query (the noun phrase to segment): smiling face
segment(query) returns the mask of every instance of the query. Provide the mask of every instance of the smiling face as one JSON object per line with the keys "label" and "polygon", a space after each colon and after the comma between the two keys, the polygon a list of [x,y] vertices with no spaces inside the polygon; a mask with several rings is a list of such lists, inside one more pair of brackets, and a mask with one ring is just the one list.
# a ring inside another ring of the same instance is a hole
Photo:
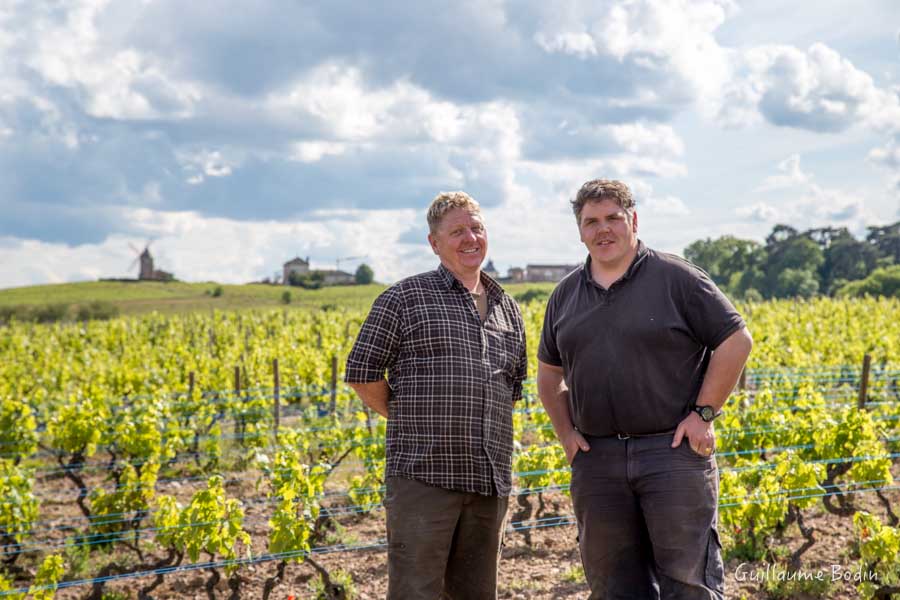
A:
{"label": "smiling face", "polygon": [[637,251],[637,214],[633,211],[629,212],[622,208],[614,200],[604,199],[599,201],[590,201],[585,204],[582,210],[579,224],[580,238],[589,251],[592,263],[602,271],[619,275],[626,271]]}
{"label": "smiling face", "polygon": [[480,214],[471,212],[462,208],[453,208],[445,214],[433,232],[428,234],[428,239],[435,254],[439,256],[441,263],[459,278],[467,278],[478,274],[487,253],[488,244],[486,231]]}

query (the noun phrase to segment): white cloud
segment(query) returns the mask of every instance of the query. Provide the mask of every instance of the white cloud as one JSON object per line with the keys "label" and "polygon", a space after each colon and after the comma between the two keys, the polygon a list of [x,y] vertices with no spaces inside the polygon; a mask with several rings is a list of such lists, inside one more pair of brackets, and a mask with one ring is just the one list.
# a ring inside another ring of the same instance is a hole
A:
{"label": "white cloud", "polygon": [[671,126],[660,124],[648,124],[640,122],[609,126],[611,136],[625,152],[638,156],[644,156],[651,155],[655,156],[678,157],[684,155],[684,144],[682,140]]}
{"label": "white cloud", "polygon": [[665,196],[661,197],[652,197],[645,200],[642,204],[644,214],[652,214],[656,216],[685,216],[690,214],[690,210],[681,199],[673,196]]}
{"label": "white cloud", "polygon": [[589,56],[596,56],[598,52],[595,42],[591,35],[585,32],[559,32],[551,36],[542,32],[537,32],[534,38],[538,45],[546,51],[550,53],[558,52],[573,55],[583,59]]}
{"label": "white cloud", "polygon": [[775,200],[760,201],[736,208],[735,214],[747,221],[762,223],[788,223],[800,229],[833,225],[844,225],[855,231],[862,230],[866,223],[878,222],[878,218],[867,209],[863,197],[858,193],[835,188],[826,188],[816,183],[812,174],[801,171],[799,155],[792,155],[777,165],[779,174],[766,177],[761,185],[757,188],[756,193],[778,198]]}
{"label": "white cloud", "polygon": [[[730,0],[628,0],[619,2],[573,4],[562,7],[550,3],[542,16],[544,20],[533,39],[545,52],[567,54],[583,60],[601,56],[656,74],[658,81],[642,86],[638,74],[636,96],[652,96],[663,90],[662,103],[717,96],[730,74],[729,51],[716,41],[715,32],[727,19],[737,13],[737,4]],[[618,94],[615,89],[605,90],[605,95],[615,98]],[[618,98],[619,102],[629,102],[628,98]]]}
{"label": "white cloud", "polygon": [[761,192],[780,189],[797,186],[801,186],[809,182],[810,177],[800,169],[800,159],[799,155],[795,154],[790,156],[778,164],[777,168],[782,173],[766,177],[757,190]]}
{"label": "white cloud", "polygon": [[[136,230],[153,240],[151,248],[157,267],[174,273],[176,277],[191,281],[211,280],[227,283],[241,283],[258,280],[280,270],[282,263],[295,255],[311,256],[317,268],[334,268],[333,259],[344,256],[368,256],[364,261],[374,269],[379,281],[394,280],[408,274],[409,265],[433,269],[433,260],[425,250],[401,263],[396,257],[402,252],[409,252],[397,244],[397,239],[417,215],[411,210],[381,211],[343,211],[320,215],[316,222],[268,222],[248,223],[228,219],[203,217],[193,212],[164,212],[144,208],[124,210],[122,217],[128,219]],[[105,277],[123,277],[136,276],[127,270],[134,257],[128,243],[143,245],[143,240],[114,234],[101,243],[76,246],[27,240],[7,239],[0,247],[0,280],[7,286],[19,286],[50,282],[56,283]]]}
{"label": "white cloud", "polygon": [[291,144],[291,151],[290,155],[291,159],[299,162],[310,163],[319,162],[324,156],[335,156],[343,154],[347,150],[348,144],[324,141],[299,141]]}
{"label": "white cloud", "polygon": [[900,169],[900,147],[894,139],[890,139],[885,146],[873,149],[869,153],[867,158],[872,162],[892,169]]}
{"label": "white cloud", "polygon": [[200,184],[208,177],[226,177],[232,174],[233,168],[238,165],[239,161],[226,159],[219,150],[203,150],[192,152],[183,151],[178,153],[178,158],[184,170],[188,174],[187,182],[191,184]]}
{"label": "white cloud", "polygon": [[775,207],[763,202],[759,202],[748,206],[738,207],[735,211],[736,215],[744,219],[752,221],[773,223],[781,219],[780,213]]}
{"label": "white cloud", "polygon": [[61,21],[54,10],[34,11],[29,20],[17,19],[16,23],[27,23],[28,29],[19,32],[12,46],[23,62],[50,84],[72,89],[88,114],[98,118],[127,119],[184,118],[193,113],[195,105],[202,97],[201,89],[191,82],[178,79],[171,74],[169,66],[155,56],[142,53],[115,38],[133,26],[140,13],[140,6],[131,6],[135,10],[116,12],[117,16],[130,15],[130,19],[123,19],[110,24],[122,29],[111,34],[98,26],[98,19],[111,9],[109,0],[82,1],[71,5]]}
{"label": "white cloud", "polygon": [[725,125],[753,124],[761,116],[773,124],[817,131],[841,131],[857,124],[877,130],[900,130],[900,101],[896,93],[879,88],[869,74],[859,69],[833,49],[821,43],[815,43],[805,51],[782,45],[765,45],[748,49],[737,57],[734,77],[727,85],[718,116]]}

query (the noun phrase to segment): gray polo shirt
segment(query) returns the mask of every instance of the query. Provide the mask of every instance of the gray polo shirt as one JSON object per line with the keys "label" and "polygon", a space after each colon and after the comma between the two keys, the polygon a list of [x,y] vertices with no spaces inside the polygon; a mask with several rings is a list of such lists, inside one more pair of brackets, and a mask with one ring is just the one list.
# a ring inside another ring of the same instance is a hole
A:
{"label": "gray polo shirt", "polygon": [[744,321],[729,301],[702,270],[681,258],[649,249],[639,242],[638,253],[626,273],[607,290],[594,282],[590,274],[590,260],[562,280],[549,298],[537,357],[544,363],[563,367],[566,382],[570,391],[571,412],[576,429],[590,435],[603,436],[620,433],[639,434],[657,433],[674,429],[695,403],[713,350],[733,333],[744,326]]}

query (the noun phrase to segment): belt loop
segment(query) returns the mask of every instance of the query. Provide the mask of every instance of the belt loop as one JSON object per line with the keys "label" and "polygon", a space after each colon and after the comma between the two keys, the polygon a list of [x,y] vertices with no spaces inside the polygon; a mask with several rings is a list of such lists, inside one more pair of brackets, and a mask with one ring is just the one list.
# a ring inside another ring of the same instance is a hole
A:
{"label": "belt loop", "polygon": [[619,433],[618,432],[617,437],[619,440],[626,440],[630,439],[630,435],[621,433]]}

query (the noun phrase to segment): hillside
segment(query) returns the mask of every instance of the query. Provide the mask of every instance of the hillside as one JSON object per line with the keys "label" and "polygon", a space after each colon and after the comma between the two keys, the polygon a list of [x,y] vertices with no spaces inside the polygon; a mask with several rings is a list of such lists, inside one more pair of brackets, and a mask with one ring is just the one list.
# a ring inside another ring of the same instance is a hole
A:
{"label": "hillside", "polygon": [[[21,287],[0,290],[0,308],[19,306],[36,307],[57,304],[66,304],[75,307],[97,302],[111,303],[123,315],[139,314],[154,311],[165,313],[182,313],[215,309],[224,310],[283,307],[304,308],[320,308],[324,306],[337,306],[350,309],[367,309],[385,286],[380,284],[328,287],[316,290],[307,290],[300,288],[258,284],[231,285],[212,282],[199,283],[142,281],[128,282],[98,281]],[[549,292],[555,285],[550,283],[512,284],[505,287],[514,295],[533,289]],[[285,291],[290,291],[292,301],[286,306],[281,299]],[[219,297],[213,295],[218,286],[223,291]]]}

